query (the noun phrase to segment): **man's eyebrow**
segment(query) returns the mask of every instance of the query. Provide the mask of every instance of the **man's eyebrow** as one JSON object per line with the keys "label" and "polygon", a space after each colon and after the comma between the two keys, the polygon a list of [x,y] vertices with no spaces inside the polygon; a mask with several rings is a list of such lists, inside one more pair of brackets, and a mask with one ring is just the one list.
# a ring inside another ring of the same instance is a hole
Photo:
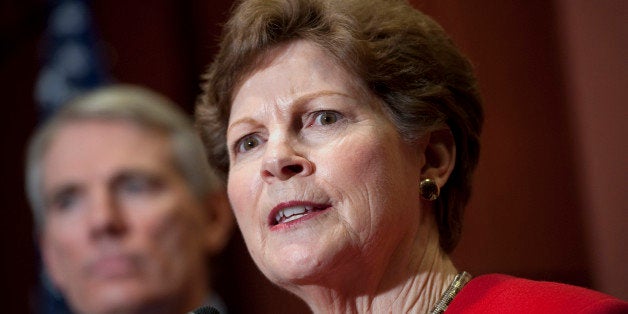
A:
{"label": "man's eyebrow", "polygon": [[140,177],[149,177],[154,176],[156,175],[146,170],[138,169],[133,169],[125,168],[117,171],[111,177],[108,181],[111,182],[115,182],[131,178]]}
{"label": "man's eyebrow", "polygon": [[122,169],[114,174],[108,181],[108,186],[115,186],[126,181],[130,179],[138,179],[136,178],[146,179],[152,183],[158,183],[161,177],[160,173],[143,169]]}

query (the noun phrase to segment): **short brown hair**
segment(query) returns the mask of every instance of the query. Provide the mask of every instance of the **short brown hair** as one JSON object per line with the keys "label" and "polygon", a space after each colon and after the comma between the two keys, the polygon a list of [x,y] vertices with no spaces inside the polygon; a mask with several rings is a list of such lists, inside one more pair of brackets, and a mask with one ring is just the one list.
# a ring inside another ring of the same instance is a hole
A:
{"label": "short brown hair", "polygon": [[472,68],[469,62],[457,49],[441,27],[429,17],[411,7],[407,2],[399,0],[246,0],[239,3],[223,30],[220,51],[204,75],[203,94],[199,97],[196,109],[197,126],[200,130],[211,164],[216,165],[224,179],[230,166],[226,146],[226,127],[234,94],[239,83],[256,68],[266,52],[280,44],[303,38],[318,45],[358,78],[376,95],[384,101],[386,111],[403,138],[410,140],[415,139],[431,128],[446,125],[451,129],[457,148],[456,165],[435,206],[441,246],[446,252],[451,252],[460,239],[463,211],[470,196],[472,174],[479,158],[479,138],[483,117],[481,102]]}

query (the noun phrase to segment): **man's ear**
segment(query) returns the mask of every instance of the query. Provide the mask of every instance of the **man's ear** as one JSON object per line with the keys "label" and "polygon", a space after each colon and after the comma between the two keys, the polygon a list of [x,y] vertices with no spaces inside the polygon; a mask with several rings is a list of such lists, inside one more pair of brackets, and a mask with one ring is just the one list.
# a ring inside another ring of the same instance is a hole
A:
{"label": "man's ear", "polygon": [[234,225],[234,217],[227,197],[226,190],[220,190],[209,193],[205,201],[205,204],[209,210],[209,214],[205,232],[206,246],[209,254],[214,255],[220,252],[229,241]]}
{"label": "man's ear", "polygon": [[448,127],[428,132],[425,136],[426,145],[424,153],[425,163],[421,170],[421,179],[431,179],[435,181],[439,188],[443,187],[454,169],[456,157],[456,147],[453,135]]}

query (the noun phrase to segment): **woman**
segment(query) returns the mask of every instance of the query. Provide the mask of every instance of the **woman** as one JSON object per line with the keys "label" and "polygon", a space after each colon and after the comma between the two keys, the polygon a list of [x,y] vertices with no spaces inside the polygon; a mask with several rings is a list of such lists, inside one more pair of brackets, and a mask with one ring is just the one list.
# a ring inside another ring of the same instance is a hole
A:
{"label": "woman", "polygon": [[[273,282],[302,298],[314,312],[443,312],[453,299],[449,309],[504,310],[502,306],[521,305],[514,300],[490,297],[489,289],[507,282],[508,289],[530,282],[498,275],[478,277],[469,283],[470,275],[456,269],[448,255],[459,241],[463,209],[469,197],[472,172],[477,163],[483,114],[471,66],[436,23],[402,1],[249,0],[241,2],[224,28],[221,50],[208,70],[196,115],[211,160],[228,180],[229,198],[249,251],[258,267]],[[594,303],[607,297],[582,289],[563,285],[551,291],[576,290]],[[524,300],[546,300],[545,295],[528,296]],[[542,290],[547,284],[534,283],[532,291]],[[613,306],[627,306],[616,299]],[[572,306],[579,301],[558,303]],[[498,303],[485,304],[486,297]]]}

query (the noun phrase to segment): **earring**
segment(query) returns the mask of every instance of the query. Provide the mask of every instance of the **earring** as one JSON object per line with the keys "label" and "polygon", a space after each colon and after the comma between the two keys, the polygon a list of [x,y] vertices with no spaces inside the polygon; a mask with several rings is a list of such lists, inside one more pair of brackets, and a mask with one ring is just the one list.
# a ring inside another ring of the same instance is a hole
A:
{"label": "earring", "polygon": [[420,192],[420,194],[423,199],[429,201],[433,201],[437,199],[439,197],[440,191],[439,187],[433,179],[427,178],[422,180],[421,181],[419,186]]}

